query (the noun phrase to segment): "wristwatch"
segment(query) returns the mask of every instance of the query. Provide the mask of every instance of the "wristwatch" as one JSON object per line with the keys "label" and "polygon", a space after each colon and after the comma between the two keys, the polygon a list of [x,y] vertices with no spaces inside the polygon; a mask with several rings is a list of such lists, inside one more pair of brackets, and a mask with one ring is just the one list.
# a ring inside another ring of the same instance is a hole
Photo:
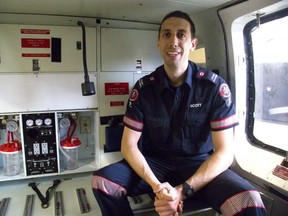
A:
{"label": "wristwatch", "polygon": [[188,198],[192,197],[194,194],[195,193],[192,187],[190,187],[190,185],[185,182],[182,184],[183,188],[184,195]]}

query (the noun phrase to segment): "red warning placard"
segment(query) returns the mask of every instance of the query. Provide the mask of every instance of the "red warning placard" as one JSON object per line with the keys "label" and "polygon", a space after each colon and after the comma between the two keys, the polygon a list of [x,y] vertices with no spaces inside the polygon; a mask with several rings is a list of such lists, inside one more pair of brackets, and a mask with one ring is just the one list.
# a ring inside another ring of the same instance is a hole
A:
{"label": "red warning placard", "polygon": [[124,106],[124,101],[111,101],[110,104],[111,107],[120,106]]}
{"label": "red warning placard", "polygon": [[21,41],[21,47],[24,48],[50,48],[50,39],[38,38],[22,38]]}
{"label": "red warning placard", "polygon": [[273,173],[274,175],[279,177],[280,178],[285,179],[283,180],[288,180],[288,168],[285,167],[280,165],[277,165],[275,169],[274,168]]}
{"label": "red warning placard", "polygon": [[22,57],[51,57],[51,54],[49,53],[22,53]]}
{"label": "red warning placard", "polygon": [[21,29],[21,34],[50,34],[50,30],[42,29]]}
{"label": "red warning placard", "polygon": [[105,95],[124,95],[129,94],[129,83],[127,82],[115,82],[113,83],[105,83]]}

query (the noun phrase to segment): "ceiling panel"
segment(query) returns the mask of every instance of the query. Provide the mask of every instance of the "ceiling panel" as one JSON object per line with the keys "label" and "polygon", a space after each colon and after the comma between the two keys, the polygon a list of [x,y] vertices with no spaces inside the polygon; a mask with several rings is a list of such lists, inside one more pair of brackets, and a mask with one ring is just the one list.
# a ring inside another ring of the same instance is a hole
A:
{"label": "ceiling panel", "polygon": [[162,17],[169,12],[173,10],[183,10],[191,15],[195,13],[230,2],[229,0],[48,0],[50,1],[44,0],[0,0],[0,12],[5,13],[17,13],[34,14],[57,15],[89,17],[96,17],[121,20],[132,20],[151,23],[159,23]]}

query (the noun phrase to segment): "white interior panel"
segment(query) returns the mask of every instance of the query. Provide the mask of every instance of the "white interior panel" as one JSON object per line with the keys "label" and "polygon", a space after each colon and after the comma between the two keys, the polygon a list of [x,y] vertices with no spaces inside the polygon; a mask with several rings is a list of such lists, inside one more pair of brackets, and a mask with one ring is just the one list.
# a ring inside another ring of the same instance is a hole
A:
{"label": "white interior panel", "polygon": [[[31,111],[52,110],[97,108],[96,94],[92,96],[82,96],[81,83],[84,83],[84,73],[46,73],[38,75],[28,74],[1,74],[1,81],[0,90],[1,94],[0,101],[0,112],[16,112]],[[96,86],[96,74],[90,73],[90,79]]]}
{"label": "white interior panel", "polygon": [[[133,73],[129,72],[118,73],[116,72],[110,72],[106,73],[100,73],[99,76],[99,87],[98,85],[99,93],[99,99],[100,103],[99,106],[100,112],[100,116],[118,115],[122,115],[125,113],[126,107],[130,92],[131,89],[133,84]],[[128,83],[129,89],[129,93],[127,94],[123,94],[105,95],[105,83]],[[118,102],[116,101],[123,102],[125,103],[123,105],[113,106],[110,105],[110,102]]]}
{"label": "white interior panel", "polygon": [[141,60],[142,66],[142,71],[154,71],[156,67],[158,67],[162,61],[162,60],[157,47],[157,31],[139,30],[123,29],[101,28],[101,65],[102,71],[127,71],[135,72],[137,60]]}
{"label": "white interior panel", "polygon": [[[16,25],[0,24],[0,72],[32,72],[32,63],[33,59],[38,59],[39,63],[39,72],[54,72],[58,71],[65,72],[83,71],[83,55],[82,32],[81,27],[49,26],[25,25]],[[61,62],[52,62],[51,57],[52,57],[52,46],[48,47],[43,47],[43,45],[37,44],[33,47],[26,48],[21,46],[21,40],[24,39],[47,40],[52,42],[52,38],[57,38],[61,39]],[[87,58],[88,70],[92,71],[96,71],[96,28],[86,28],[86,46],[87,52],[86,54]],[[81,44],[81,49],[77,49],[76,44],[78,40]],[[21,30],[28,30],[29,33],[21,33]],[[38,31],[45,31],[49,33],[34,33]],[[22,57],[23,54],[27,54],[31,57]],[[46,56],[42,57],[38,54],[45,54]],[[35,57],[31,56],[35,54]],[[46,55],[51,55],[50,57]]]}

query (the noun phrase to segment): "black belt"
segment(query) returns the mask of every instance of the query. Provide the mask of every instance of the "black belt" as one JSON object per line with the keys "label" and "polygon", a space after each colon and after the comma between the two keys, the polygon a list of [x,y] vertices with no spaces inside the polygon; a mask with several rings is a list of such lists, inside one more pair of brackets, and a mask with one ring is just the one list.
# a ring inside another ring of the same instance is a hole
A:
{"label": "black belt", "polygon": [[27,185],[33,188],[32,189],[36,192],[38,196],[41,201],[41,207],[44,208],[48,208],[49,204],[50,195],[50,191],[58,186],[61,181],[58,179],[53,181],[53,185],[46,190],[46,194],[45,198],[37,187],[35,182],[32,182]]}

